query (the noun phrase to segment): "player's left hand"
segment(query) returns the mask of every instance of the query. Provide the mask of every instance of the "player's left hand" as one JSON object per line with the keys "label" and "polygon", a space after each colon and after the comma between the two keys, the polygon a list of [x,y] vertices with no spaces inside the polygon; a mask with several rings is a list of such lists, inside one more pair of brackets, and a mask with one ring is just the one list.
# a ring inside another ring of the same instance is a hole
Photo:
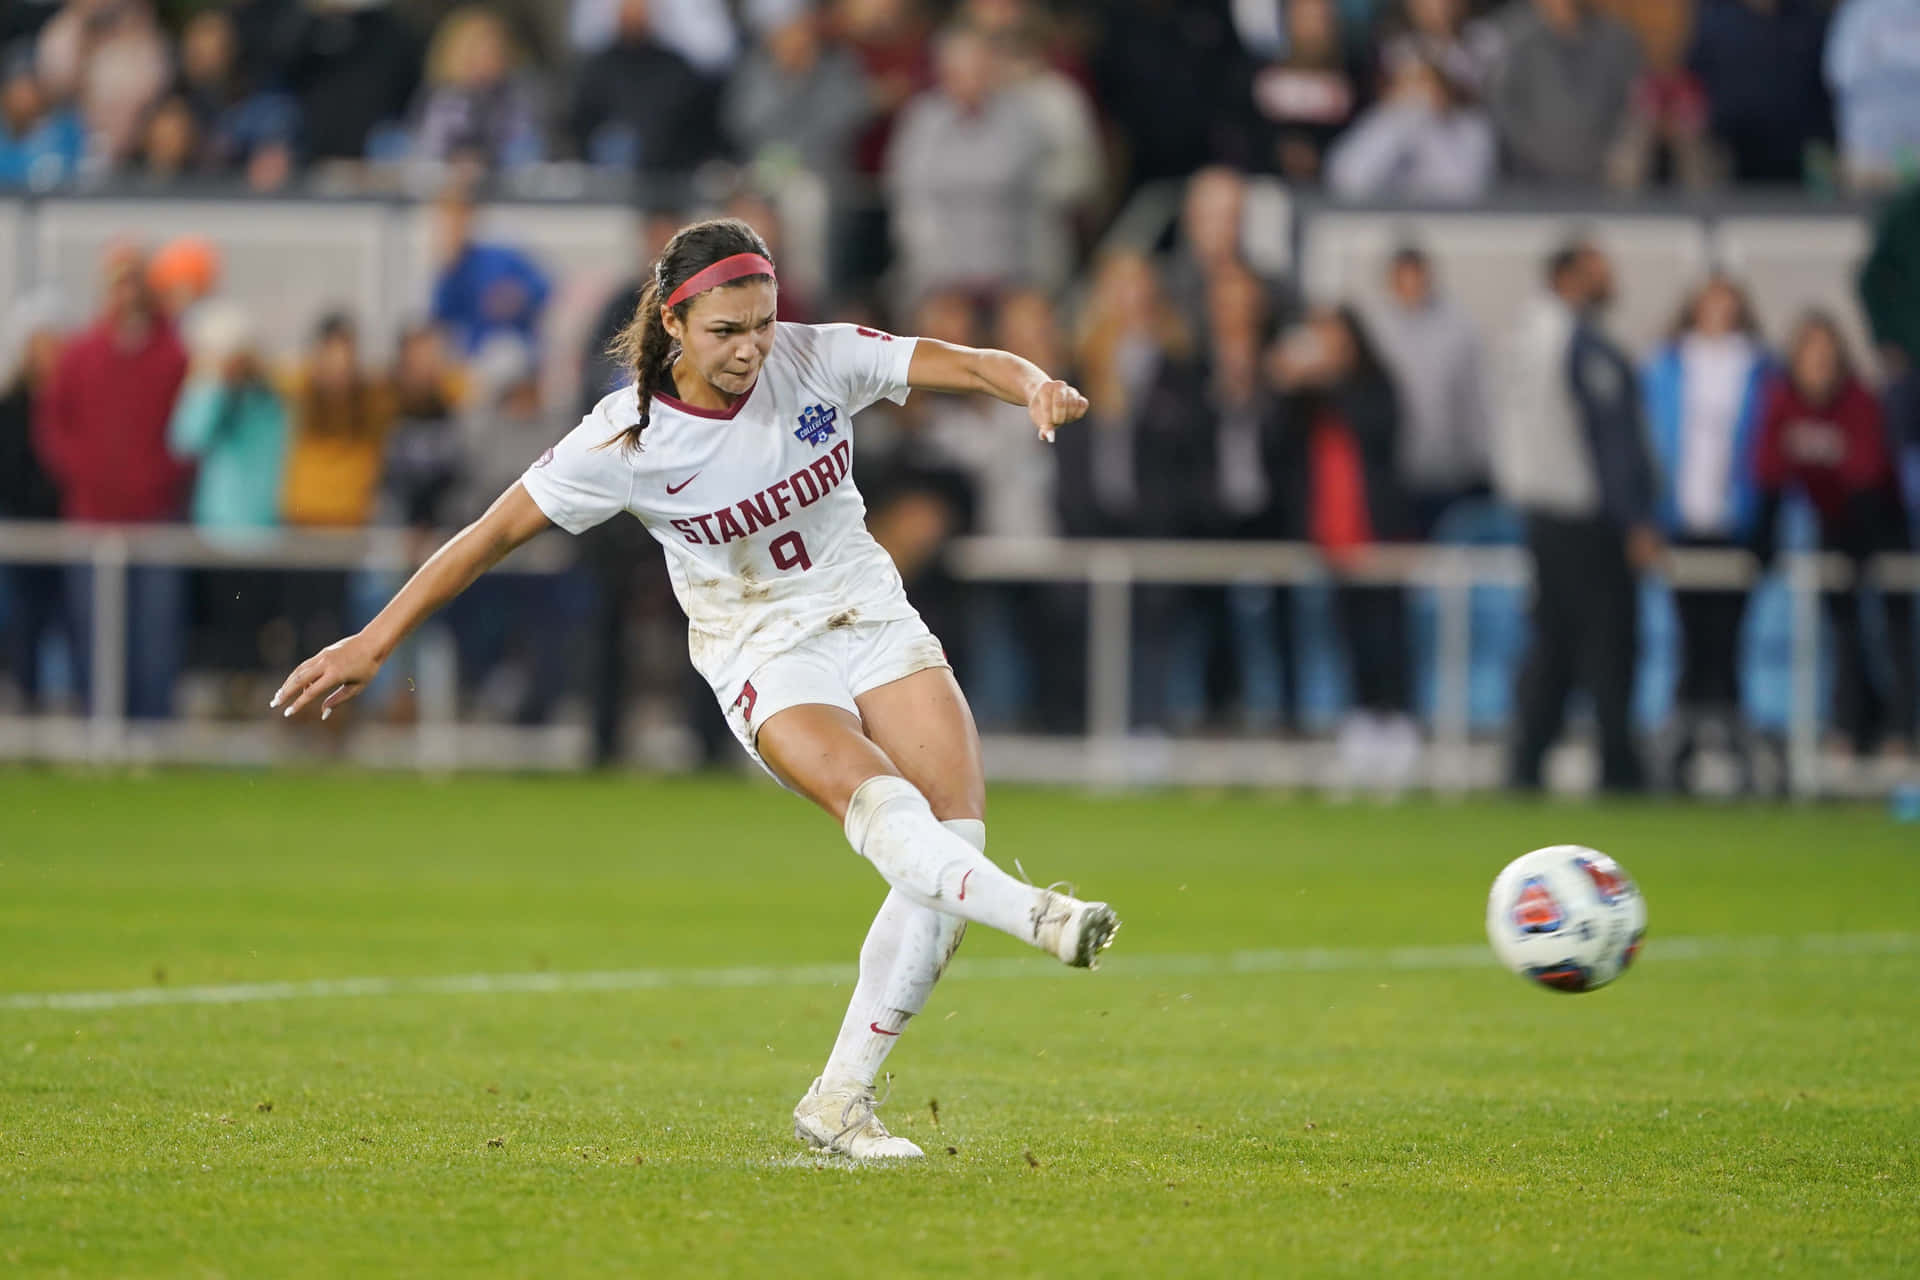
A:
{"label": "player's left hand", "polygon": [[1041,439],[1049,443],[1053,442],[1057,426],[1077,420],[1087,413],[1089,404],[1085,396],[1064,380],[1055,379],[1041,384],[1033,393],[1028,403],[1030,417]]}

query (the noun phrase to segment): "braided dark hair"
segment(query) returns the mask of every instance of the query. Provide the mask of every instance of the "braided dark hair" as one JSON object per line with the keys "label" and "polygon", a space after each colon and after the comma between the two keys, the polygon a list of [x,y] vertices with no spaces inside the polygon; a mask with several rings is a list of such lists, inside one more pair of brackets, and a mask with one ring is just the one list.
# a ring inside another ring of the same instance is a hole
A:
{"label": "braided dark hair", "polygon": [[[698,222],[682,228],[668,241],[639,297],[636,314],[609,349],[618,364],[633,371],[638,397],[638,420],[614,438],[628,448],[638,449],[649,418],[654,393],[672,389],[671,369],[679,351],[664,323],[663,302],[685,281],[720,260],[742,253],[757,254],[772,261],[771,255],[760,235],[741,219],[727,218]],[[683,323],[697,294],[672,308]],[[744,276],[720,288],[772,279],[764,274]]]}

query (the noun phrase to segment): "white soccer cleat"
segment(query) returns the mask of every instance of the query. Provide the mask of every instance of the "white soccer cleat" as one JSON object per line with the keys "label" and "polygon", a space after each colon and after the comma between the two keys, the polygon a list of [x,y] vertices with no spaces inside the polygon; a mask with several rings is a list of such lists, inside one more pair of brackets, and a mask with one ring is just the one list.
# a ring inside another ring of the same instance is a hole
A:
{"label": "white soccer cleat", "polygon": [[1045,890],[1033,913],[1033,943],[1071,967],[1097,968],[1099,953],[1110,946],[1120,925],[1119,917],[1106,903],[1086,902],[1049,888]]}
{"label": "white soccer cleat", "polygon": [[826,1152],[846,1155],[858,1160],[913,1159],[924,1157],[922,1149],[907,1139],[891,1135],[875,1113],[876,1101],[871,1086],[849,1085],[826,1090],[821,1079],[816,1079],[794,1111],[794,1134],[799,1141]]}

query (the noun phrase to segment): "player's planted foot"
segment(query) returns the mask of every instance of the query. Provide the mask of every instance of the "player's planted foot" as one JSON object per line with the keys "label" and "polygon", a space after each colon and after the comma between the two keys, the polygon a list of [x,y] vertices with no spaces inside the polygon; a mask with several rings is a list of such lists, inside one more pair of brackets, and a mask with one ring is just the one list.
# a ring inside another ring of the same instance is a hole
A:
{"label": "player's planted foot", "polygon": [[1099,953],[1110,946],[1120,924],[1118,916],[1106,903],[1088,902],[1049,889],[1044,891],[1033,913],[1033,943],[1071,967],[1097,968]]}
{"label": "player's planted foot", "polygon": [[826,1089],[821,1079],[816,1079],[793,1113],[795,1138],[817,1149],[861,1159],[921,1159],[923,1150],[907,1139],[891,1135],[875,1113],[876,1101],[872,1087],[853,1084]]}

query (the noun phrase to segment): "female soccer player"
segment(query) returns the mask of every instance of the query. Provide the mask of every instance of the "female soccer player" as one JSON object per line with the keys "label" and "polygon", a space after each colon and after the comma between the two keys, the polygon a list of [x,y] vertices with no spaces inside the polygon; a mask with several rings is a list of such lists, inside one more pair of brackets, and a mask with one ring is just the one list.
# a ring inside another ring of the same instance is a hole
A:
{"label": "female soccer player", "polygon": [[850,478],[852,416],[883,397],[903,402],[911,388],[986,393],[1026,407],[1044,439],[1088,410],[1079,391],[1013,354],[901,337],[849,325],[776,325],[776,274],[764,242],[746,223],[726,218],[683,227],[665,247],[618,349],[636,382],[608,396],[471,525],[443,546],[360,633],[332,644],[296,668],[272,701],[290,717],[319,701],[322,718],[365,687],[402,638],[512,550],[552,524],[578,534],[624,511],[636,515],[663,546],[674,591],[689,620],[689,652],[747,751],[778,779],[840,820],[851,847],[871,861],[892,888],[865,939],[851,1005],[826,1066],[794,1111],[796,1137],[818,1148],[862,1158],[919,1157],[917,1145],[889,1134],[874,1113],[873,1081],[893,1044],[926,1001],[971,921],[1002,930],[1074,966],[1091,968],[1119,925],[1109,907],[1022,883],[985,858],[984,783],[977,729],[940,646],[910,604],[891,560],[866,531],[864,505]]}

